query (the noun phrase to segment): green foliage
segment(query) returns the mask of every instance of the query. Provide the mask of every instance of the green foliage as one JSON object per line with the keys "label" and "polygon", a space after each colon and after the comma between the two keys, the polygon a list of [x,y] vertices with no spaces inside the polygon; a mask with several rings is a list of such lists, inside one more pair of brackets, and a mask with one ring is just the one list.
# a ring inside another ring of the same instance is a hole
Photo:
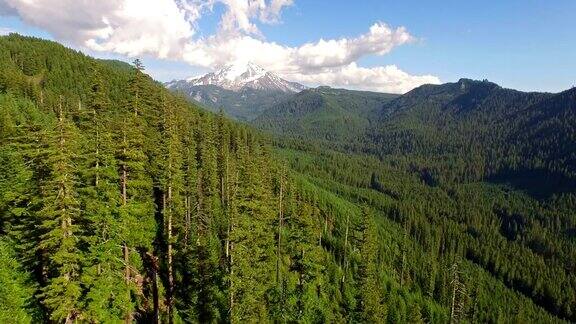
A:
{"label": "green foliage", "polygon": [[14,250],[14,243],[3,237],[0,241],[0,321],[4,323],[33,323],[41,320],[39,307],[35,303],[32,297],[36,289],[30,277],[24,270],[22,266],[17,260],[16,254]]}
{"label": "green foliage", "polygon": [[312,138],[323,143],[344,142],[354,139],[365,131],[376,117],[382,106],[398,96],[395,95],[371,92],[364,92],[334,89],[327,87],[305,90],[272,106],[263,112],[255,119],[251,123],[255,126],[270,133],[298,138]]}
{"label": "green foliage", "polygon": [[[513,165],[516,158],[526,162],[521,167],[559,172],[570,179],[571,145],[546,139],[551,127],[571,128],[557,116],[571,116],[561,103],[572,95],[512,94],[508,100],[534,104],[557,100],[543,118],[539,108],[523,120],[531,123],[545,118],[526,139],[517,134],[519,154],[484,164],[477,162],[478,153],[493,152],[477,146],[470,158],[463,158],[470,136],[462,140],[448,138],[447,131],[473,136],[465,129],[477,119],[453,123],[446,128],[425,126],[442,116],[440,107],[453,108],[451,115],[476,113],[465,110],[496,89],[486,85],[487,90],[455,97],[452,84],[446,93],[425,87],[422,100],[418,92],[392,100],[386,114],[402,122],[368,138],[359,138],[366,129],[372,130],[374,116],[391,96],[326,89],[301,95],[320,96],[321,105],[297,118],[309,131],[296,130],[297,141],[275,139],[280,149],[272,150],[268,139],[246,127],[200,109],[171,94],[147,76],[138,60],[134,67],[118,62],[95,60],[52,42],[14,35],[0,37],[0,288],[0,314],[2,321],[107,322],[421,322],[444,323],[453,318],[473,322],[557,322],[574,319],[575,200],[573,192],[556,193],[542,200],[509,187],[480,181]],[[545,162],[520,159],[546,143],[555,151],[539,155]],[[350,130],[328,129],[329,109],[334,109],[336,126],[352,121]],[[321,142],[311,142],[313,125],[321,125]],[[347,141],[330,146],[345,152],[326,151],[327,139]],[[403,113],[391,107],[400,103],[413,107]],[[438,109],[424,113],[426,101]],[[353,153],[365,150],[381,158]],[[541,146],[523,146],[528,139]],[[422,143],[434,144],[429,152]],[[440,104],[450,98],[450,107]]]}
{"label": "green foliage", "polygon": [[[425,321],[447,321],[452,298],[450,270],[456,257],[465,260],[460,265],[462,292],[457,294],[461,297],[463,317],[477,321],[496,321],[498,316],[514,322],[520,316],[531,321],[558,321],[550,313],[560,316],[553,300],[566,300],[566,310],[574,303],[571,290],[562,288],[573,284],[573,275],[568,271],[573,265],[575,246],[567,230],[573,227],[574,205],[557,204],[554,200],[542,202],[507,187],[484,183],[468,183],[437,187],[432,187],[421,181],[418,173],[403,170],[401,166],[393,166],[368,157],[358,157],[326,151],[308,153],[291,150],[279,150],[279,154],[290,161],[290,165],[305,176],[308,182],[325,189],[325,196],[334,195],[349,202],[349,207],[342,203],[334,210],[348,210],[355,204],[368,204],[375,214],[379,230],[379,253],[380,273],[387,275],[380,279],[379,287],[385,287],[384,298],[389,321],[406,321],[415,308],[413,300],[403,297],[407,291],[417,292],[420,297],[414,298]],[[573,195],[564,195],[563,201],[571,201]],[[365,265],[359,264],[359,271],[366,271]],[[371,277],[362,274],[361,279],[366,281]],[[427,297],[439,304],[432,306]],[[332,210],[324,205],[323,210]],[[360,234],[360,247],[363,240]]]}

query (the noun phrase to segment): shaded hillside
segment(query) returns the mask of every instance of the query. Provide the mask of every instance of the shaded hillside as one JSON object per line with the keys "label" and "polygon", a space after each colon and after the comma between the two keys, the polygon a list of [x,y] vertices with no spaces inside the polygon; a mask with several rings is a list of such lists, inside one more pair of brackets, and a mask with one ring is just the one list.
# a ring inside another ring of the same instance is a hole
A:
{"label": "shaded hillside", "polygon": [[221,69],[196,78],[168,82],[164,85],[172,91],[182,94],[189,99],[200,103],[212,111],[216,112],[221,110],[228,116],[241,121],[251,121],[271,106],[306,88],[298,83],[287,81],[255,64],[250,62],[238,62],[234,64],[225,66]]}
{"label": "shaded hillside", "polygon": [[520,146],[518,154],[523,157],[532,160],[535,167],[541,167],[565,174],[576,180],[576,87],[553,96],[527,109],[523,112],[518,112],[510,118],[515,125],[508,135],[507,139],[512,147]]}
{"label": "shaded hillside", "polygon": [[221,109],[227,116],[240,121],[250,121],[256,118],[269,108],[294,94],[280,91],[271,91],[247,88],[236,91],[229,90],[213,85],[201,85],[190,87],[180,89],[177,84],[171,89],[176,93],[181,94],[193,102],[197,102],[212,112],[219,112]]}
{"label": "shaded hillside", "polygon": [[453,172],[449,178],[463,180],[477,180],[487,176],[525,169],[542,169],[550,175],[573,178],[576,174],[569,151],[574,146],[573,129],[569,126],[574,117],[570,96],[573,90],[558,94],[538,93],[527,93],[502,88],[490,82],[463,79],[456,83],[422,86],[389,103],[382,112],[379,123],[370,130],[361,148],[379,156],[402,155],[411,157],[420,169],[428,169],[435,176],[442,177],[440,169],[450,168]]}
{"label": "shaded hillside", "polygon": [[[465,284],[466,289],[476,289],[470,300],[472,304],[504,311],[503,300],[508,298],[495,291],[481,291],[487,287],[497,287],[493,279],[505,287],[505,293],[513,291],[552,314],[568,320],[574,320],[576,278],[574,274],[576,255],[576,242],[573,235],[576,225],[576,182],[573,175],[574,137],[574,89],[557,94],[523,92],[502,88],[490,82],[463,79],[455,83],[422,86],[389,102],[381,108],[377,122],[372,123],[367,132],[349,141],[324,141],[310,133],[299,137],[278,139],[281,154],[290,157],[294,168],[310,177],[319,185],[356,203],[365,203],[382,211],[381,215],[404,229],[403,233],[419,244],[420,249],[432,255],[419,257],[399,255],[395,259],[399,264],[425,262],[410,272],[417,289],[429,289],[428,294],[435,295],[438,281],[434,263],[446,256],[451,260],[465,260],[474,266],[466,271],[470,275],[479,267],[482,271],[472,275],[476,284]],[[499,321],[488,312],[476,318],[476,311],[470,309],[468,317],[472,322]],[[521,318],[526,314],[522,309],[515,320],[531,322]]]}

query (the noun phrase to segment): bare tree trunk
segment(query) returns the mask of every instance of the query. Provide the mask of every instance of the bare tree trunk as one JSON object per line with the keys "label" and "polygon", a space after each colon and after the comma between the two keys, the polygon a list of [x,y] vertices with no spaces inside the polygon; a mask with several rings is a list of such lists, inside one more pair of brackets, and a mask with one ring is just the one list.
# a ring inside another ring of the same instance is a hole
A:
{"label": "bare tree trunk", "polygon": [[158,284],[158,273],[159,269],[158,260],[151,252],[147,252],[148,257],[150,258],[150,262],[152,267],[152,279],[153,285],[152,289],[153,299],[153,310],[154,308],[153,323],[158,324],[160,321],[159,303]]}
{"label": "bare tree trunk", "polygon": [[450,318],[450,323],[457,323],[459,320],[459,312],[461,308],[460,302],[458,300],[457,296],[461,291],[459,275],[458,268],[458,263],[456,262],[451,266],[451,270],[452,280],[451,279],[452,289],[451,307]]}
{"label": "bare tree trunk", "polygon": [[[231,205],[231,212],[229,218],[229,222],[227,242],[227,254],[229,262],[228,268],[229,276],[229,316],[231,322],[233,317],[234,303],[234,289],[233,285],[234,269],[233,265],[234,259],[233,257],[234,245],[230,238],[231,234],[234,232],[234,217],[235,205]],[[237,171],[233,179],[233,183],[231,193],[231,197],[229,197],[229,203],[234,204],[237,191],[237,186],[238,174]]]}
{"label": "bare tree trunk", "polygon": [[190,198],[187,194],[184,198],[185,212],[185,223],[184,236],[184,240],[185,246],[188,246],[189,233],[190,225]]}
{"label": "bare tree trunk", "polygon": [[281,248],[282,232],[284,219],[283,210],[283,178],[281,173],[280,178],[280,185],[279,198],[278,231],[277,251],[276,274],[276,280],[280,288],[280,283],[281,277],[280,272],[281,252]]}
{"label": "bare tree trunk", "polygon": [[[123,161],[122,166],[121,185],[122,201],[122,205],[126,205],[127,201],[127,170],[126,163],[127,162]],[[123,139],[124,143],[123,152],[124,158],[126,154],[126,134],[124,134]]]}
{"label": "bare tree trunk", "polygon": [[196,209],[196,223],[197,243],[199,238],[202,231],[203,226],[202,222],[203,222],[202,218],[203,198],[202,176],[202,172],[200,169],[198,173],[197,184],[197,188],[198,198],[196,204],[197,208]]}
{"label": "bare tree trunk", "polygon": [[228,268],[230,267],[229,263],[230,241],[231,225],[232,223],[230,210],[229,206],[230,202],[230,196],[229,191],[230,193],[229,178],[229,170],[228,155],[226,155],[226,170],[225,174],[226,182],[225,190],[226,198],[226,210],[228,217],[228,222],[225,247],[225,252],[226,258],[228,261]]}
{"label": "bare tree trunk", "polygon": [[453,285],[452,293],[451,306],[450,318],[450,323],[455,323],[455,310],[456,292],[456,285]]}
{"label": "bare tree trunk", "polygon": [[342,283],[344,283],[347,269],[348,262],[347,261],[347,247],[348,243],[349,223],[349,215],[347,215],[346,222],[345,236],[344,251],[344,272],[342,278]]}
{"label": "bare tree trunk", "polygon": [[229,223],[227,229],[226,239],[225,250],[225,255],[227,260],[229,259],[230,255],[230,237],[231,227],[230,220],[229,218]]}
{"label": "bare tree trunk", "polygon": [[172,188],[170,185],[168,188],[168,213],[167,226],[168,254],[167,258],[168,272],[168,307],[169,323],[172,324],[173,322],[173,267],[172,252],[173,248],[172,241]]}
{"label": "bare tree trunk", "polygon": [[220,180],[220,186],[221,202],[223,208],[225,205],[225,188],[224,190],[225,182],[225,176],[223,175]]}
{"label": "bare tree trunk", "polygon": [[[230,255],[230,264],[229,268],[230,273],[229,294],[229,307],[230,319],[232,319],[234,302],[234,297],[233,282],[232,278],[234,273],[233,262],[233,257],[231,253]],[[234,245],[232,242],[231,245],[230,252],[232,252]]]}
{"label": "bare tree trunk", "polygon": [[[123,246],[123,252],[125,267],[125,282],[128,287],[130,284],[130,278],[129,257],[129,251],[128,247],[125,243]],[[132,311],[129,309],[127,309],[127,313],[125,315],[125,323],[132,323]],[[128,299],[129,301],[131,298],[131,293],[129,287],[127,291]]]}
{"label": "bare tree trunk", "polygon": [[[128,245],[124,241],[123,248],[123,255],[125,267],[125,282],[127,289],[127,300],[129,304],[131,300],[130,279],[130,273],[129,250]],[[127,202],[127,170],[126,165],[124,160],[122,166],[121,184],[122,206],[126,206]],[[127,324],[132,322],[132,311],[130,308],[131,306],[127,305],[127,310],[125,316],[124,322]],[[124,132],[123,137],[123,154],[125,158],[126,152],[126,135]]]}

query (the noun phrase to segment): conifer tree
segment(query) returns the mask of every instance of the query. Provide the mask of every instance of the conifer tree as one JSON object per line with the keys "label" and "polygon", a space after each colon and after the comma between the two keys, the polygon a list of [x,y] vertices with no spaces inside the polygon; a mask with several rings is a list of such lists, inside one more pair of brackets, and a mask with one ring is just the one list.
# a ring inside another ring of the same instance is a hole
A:
{"label": "conifer tree", "polygon": [[230,236],[234,247],[231,254],[233,261],[232,269],[233,273],[230,277],[232,287],[230,292],[234,297],[233,311],[231,315],[231,321],[241,321],[249,319],[264,319],[268,317],[267,310],[259,301],[265,298],[266,291],[274,286],[275,243],[274,232],[268,230],[274,223],[276,219],[272,203],[271,181],[264,180],[269,174],[261,155],[261,149],[257,144],[248,142],[247,144],[242,143],[238,152],[240,156],[239,181],[242,185],[238,190],[238,214],[234,221],[234,229]]}
{"label": "conifer tree", "polygon": [[80,213],[76,183],[77,172],[75,167],[73,154],[77,140],[77,136],[70,122],[66,119],[62,99],[57,108],[57,123],[50,136],[45,139],[50,150],[47,163],[50,167],[49,177],[43,181],[42,192],[42,208],[39,212],[42,222],[43,233],[39,246],[48,256],[48,282],[42,293],[43,304],[51,311],[50,319],[69,323],[81,317],[81,307],[79,303],[82,292],[80,281],[82,256],[78,246],[80,238],[79,218]]}
{"label": "conifer tree", "polygon": [[362,211],[362,237],[360,247],[361,262],[358,272],[360,286],[359,291],[360,293],[361,321],[366,322],[371,322],[376,323],[384,321],[386,317],[384,305],[382,303],[382,299],[380,291],[380,285],[378,281],[379,274],[378,257],[379,253],[377,244],[378,240],[378,235],[376,225],[374,221],[372,213],[365,207]]}
{"label": "conifer tree", "polygon": [[[147,171],[148,161],[146,154],[145,142],[146,124],[142,116],[144,109],[145,96],[142,71],[143,67],[137,59],[129,87],[129,99],[126,112],[122,117],[121,129],[117,140],[116,153],[120,171],[120,193],[121,205],[119,212],[121,223],[122,252],[124,267],[124,277],[125,283],[130,289],[125,292],[127,300],[134,300],[133,296],[140,295],[139,289],[142,276],[139,269],[142,261],[136,249],[150,250],[154,235],[155,222],[152,195],[153,182]],[[134,301],[130,303],[125,303],[124,318],[126,322],[132,321],[135,304]]]}
{"label": "conifer tree", "polygon": [[181,228],[184,209],[182,203],[182,193],[184,190],[184,182],[182,168],[183,160],[181,152],[183,148],[180,139],[179,124],[178,115],[174,106],[163,97],[162,104],[162,138],[164,145],[164,157],[163,155],[164,167],[161,181],[163,190],[162,207],[162,212],[164,220],[165,232],[165,239],[167,247],[166,254],[166,263],[167,271],[166,275],[168,284],[167,291],[168,322],[173,324],[174,318],[174,250],[176,241],[176,233],[175,228]]}
{"label": "conifer tree", "polygon": [[110,106],[102,78],[98,70],[94,70],[85,114],[87,115],[84,122],[79,125],[85,136],[81,179],[83,187],[80,193],[83,217],[88,223],[85,239],[89,247],[85,262],[86,266],[83,277],[88,290],[86,297],[86,303],[87,319],[98,321],[121,321],[123,314],[123,309],[129,301],[126,297],[126,293],[129,289],[124,279],[124,265],[120,259],[122,240],[119,216],[120,194],[117,184],[119,179],[116,161],[114,155],[114,143],[112,134],[105,126],[111,122]]}
{"label": "conifer tree", "polygon": [[196,249],[198,236],[196,219],[197,215],[198,201],[197,152],[195,130],[195,119],[186,116],[182,124],[187,126],[181,131],[182,135],[182,176],[183,178],[182,201],[183,208],[180,233],[176,242],[175,261],[175,277],[180,279],[175,282],[174,294],[178,297],[175,302],[178,309],[179,313],[183,320],[189,322],[198,321],[197,303],[198,299],[196,282],[197,278],[195,277],[197,268]]}

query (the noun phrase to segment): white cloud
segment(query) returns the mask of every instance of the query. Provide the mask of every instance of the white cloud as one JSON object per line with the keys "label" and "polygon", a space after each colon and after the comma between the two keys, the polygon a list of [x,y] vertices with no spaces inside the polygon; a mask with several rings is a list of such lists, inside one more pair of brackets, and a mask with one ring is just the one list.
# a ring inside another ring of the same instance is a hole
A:
{"label": "white cloud", "polygon": [[[403,27],[393,28],[383,23],[373,24],[366,33],[355,37],[321,40],[292,47],[266,40],[258,27],[259,23],[275,24],[280,22],[282,10],[294,4],[292,0],[65,0],[0,0],[0,14],[17,14],[24,22],[44,29],[53,34],[55,38],[97,51],[118,53],[130,56],[151,55],[157,57],[184,61],[194,66],[214,69],[234,61],[252,61],[293,80],[311,84],[324,84],[352,88],[396,92],[404,92],[423,83],[438,83],[438,79],[432,76],[412,76],[393,66],[366,68],[357,66],[356,60],[368,55],[385,55],[398,46],[413,42],[415,38]],[[198,37],[198,19],[207,14],[213,14],[215,4],[224,5],[226,9],[220,20],[218,30],[215,34],[205,37]]]}
{"label": "white cloud", "polygon": [[14,32],[12,30],[8,28],[0,27],[0,36],[2,36],[10,34],[12,32]]}
{"label": "white cloud", "polygon": [[302,73],[295,73],[286,76],[292,80],[310,84],[324,84],[351,89],[367,90],[391,93],[404,93],[414,88],[423,84],[437,84],[441,81],[436,77],[431,75],[413,76],[401,70],[394,65],[390,65],[382,67],[365,68],[357,66],[354,62],[348,65],[340,67],[327,69],[323,71],[308,74]]}
{"label": "white cloud", "polygon": [[348,88],[399,93],[405,92],[425,83],[440,83],[439,78],[430,75],[412,76],[393,65],[384,67],[364,68],[360,67],[354,62],[361,57],[368,55],[385,55],[398,46],[414,41],[415,38],[402,27],[394,29],[382,23],[376,23],[364,34],[354,38],[344,38],[332,40],[321,40],[296,47],[290,47],[256,38],[250,35],[228,35],[228,33],[221,33],[186,44],[182,59],[191,64],[215,69],[231,62],[249,60],[267,69],[275,71],[287,79],[312,85],[323,84]]}
{"label": "white cloud", "polygon": [[410,42],[414,39],[403,27],[393,29],[382,23],[375,23],[368,32],[355,38],[344,38],[333,40],[326,40],[322,39],[313,43],[306,43],[298,47],[290,47],[267,41],[248,35],[230,35],[226,33],[219,33],[205,39],[201,39],[187,44],[184,50],[183,58],[190,63],[215,68],[233,61],[250,60],[267,68],[283,72],[320,70],[326,68],[348,65],[363,56],[372,54],[383,55],[389,52],[395,47]]}
{"label": "white cloud", "polygon": [[86,0],[1,0],[4,6],[17,13],[24,22],[44,29],[53,34],[55,38],[96,50],[113,52],[132,56],[146,54],[154,55],[160,58],[177,57],[182,47],[194,34],[191,25],[194,17],[187,14],[186,10],[181,8],[172,0],[100,0],[96,1]]}
{"label": "white cloud", "polygon": [[376,23],[370,27],[369,32],[353,39],[321,40],[312,44],[305,44],[297,49],[297,58],[299,65],[309,68],[320,68],[341,66],[352,62],[365,55],[372,54],[383,55],[388,53],[395,47],[413,41],[414,38],[402,27],[394,29],[382,23]]}
{"label": "white cloud", "polygon": [[292,6],[293,0],[191,0],[194,7],[212,10],[215,3],[222,3],[227,7],[227,11],[222,16],[220,22],[220,34],[235,35],[242,33],[252,34],[261,36],[260,32],[254,21],[255,19],[263,23],[279,23],[280,14],[284,7]]}
{"label": "white cloud", "polygon": [[266,22],[275,23],[279,21],[280,14],[282,10],[284,7],[288,7],[293,5],[293,0],[272,0],[270,4],[261,16],[261,19]]}

